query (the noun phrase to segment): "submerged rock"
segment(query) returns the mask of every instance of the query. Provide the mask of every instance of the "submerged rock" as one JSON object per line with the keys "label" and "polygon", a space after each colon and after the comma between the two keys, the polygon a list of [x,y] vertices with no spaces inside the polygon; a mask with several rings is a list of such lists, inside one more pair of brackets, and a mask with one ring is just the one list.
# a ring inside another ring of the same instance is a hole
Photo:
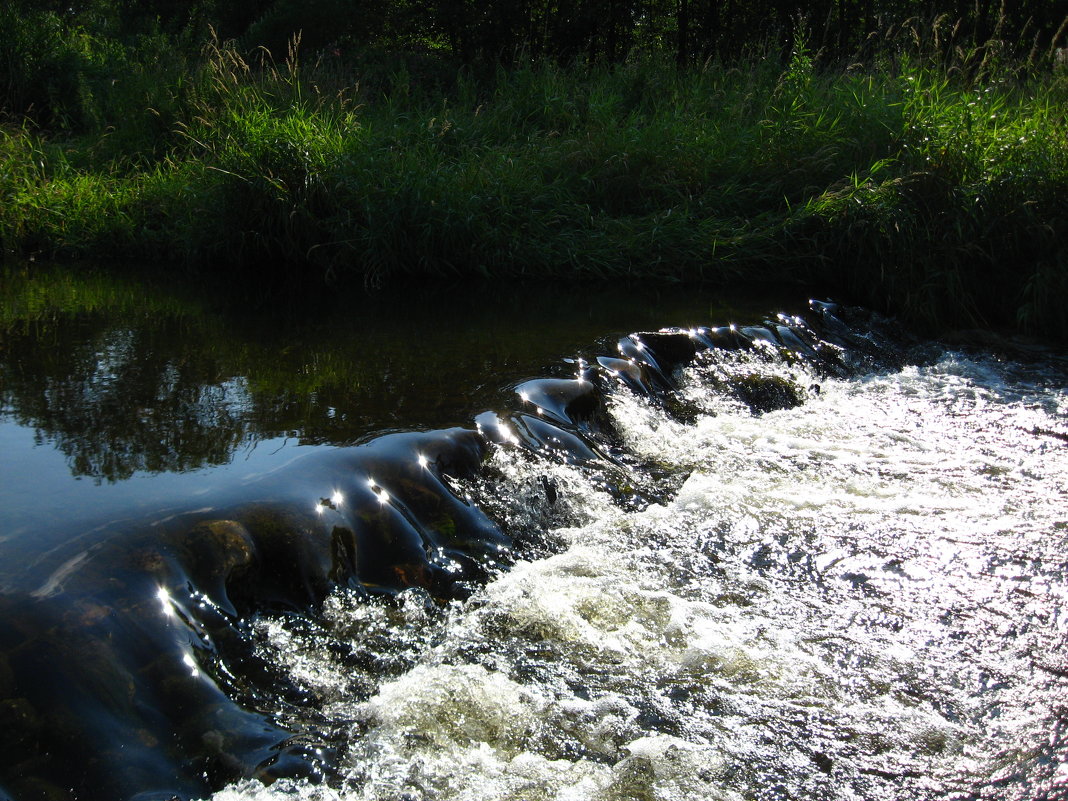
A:
{"label": "submerged rock", "polygon": [[729,384],[731,393],[755,413],[763,413],[783,409],[793,408],[802,404],[805,398],[805,390],[793,381],[780,376],[761,375],[753,373],[732,378]]}

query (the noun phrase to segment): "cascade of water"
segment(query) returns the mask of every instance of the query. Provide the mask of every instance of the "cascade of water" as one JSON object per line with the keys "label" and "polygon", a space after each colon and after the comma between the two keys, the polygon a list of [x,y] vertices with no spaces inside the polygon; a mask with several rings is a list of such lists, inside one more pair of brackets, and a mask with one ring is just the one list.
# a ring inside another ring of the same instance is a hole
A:
{"label": "cascade of water", "polygon": [[[274,619],[261,641],[271,660],[304,677],[335,727],[340,780],[328,786],[238,784],[216,794],[217,801],[290,797],[354,799],[784,799],[1065,798],[1068,766],[1064,747],[1065,579],[1068,539],[1065,497],[1068,453],[1060,439],[1068,411],[1063,372],[937,349],[888,351],[844,327],[817,341],[772,334],[768,327],[686,332],[695,349],[680,360],[665,359],[647,334],[633,337],[599,365],[621,388],[575,414],[590,368],[576,362],[580,379],[530,382],[517,388],[525,411],[481,420],[481,429],[497,443],[482,474],[456,485],[514,536],[521,560],[463,601],[434,605],[421,590],[408,590],[386,606],[368,605],[343,592],[333,596],[317,637],[294,643],[285,621]],[[322,642],[360,643],[373,636],[392,670],[357,682]],[[612,435],[587,437],[580,449],[529,425],[535,418]]]}
{"label": "cascade of water", "polygon": [[14,798],[63,793],[72,781],[83,798],[184,797],[379,799],[925,798],[962,797],[1054,798],[1068,786],[1062,747],[1066,675],[1064,573],[1068,552],[1068,452],[1061,437],[1068,408],[1063,372],[913,344],[884,320],[815,302],[808,321],[783,315],[754,326],[640,332],[619,340],[613,352],[569,360],[550,376],[520,383],[512,407],[478,414],[473,428],[390,435],[300,460],[257,483],[243,506],[186,511],[59,560],[28,592],[5,594],[3,714],[15,723],[0,784]]}

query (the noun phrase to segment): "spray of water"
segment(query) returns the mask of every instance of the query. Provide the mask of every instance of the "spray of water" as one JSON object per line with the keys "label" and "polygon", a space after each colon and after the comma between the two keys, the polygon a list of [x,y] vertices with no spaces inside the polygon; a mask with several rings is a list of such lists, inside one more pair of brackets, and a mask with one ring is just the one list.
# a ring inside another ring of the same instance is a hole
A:
{"label": "spray of water", "polygon": [[[337,592],[315,624],[267,617],[255,623],[261,650],[309,694],[338,750],[338,778],[328,785],[288,780],[234,785],[216,794],[216,801],[293,798],[432,801],[510,799],[807,799],[1062,798],[1068,795],[1068,761],[1064,747],[1068,669],[1065,573],[1068,562],[1068,448],[1061,437],[1068,415],[1064,375],[989,357],[945,352],[914,366],[852,378],[829,377],[802,362],[771,358],[756,351],[699,357],[675,379],[684,415],[622,387],[610,397],[608,413],[621,439],[619,464],[632,476],[672,476],[672,493],[646,505],[622,505],[587,466],[537,458],[505,441],[495,447],[487,475],[462,489],[529,542],[522,559],[466,600],[437,605],[418,589],[379,603]],[[778,386],[790,401],[754,412],[745,385]]]}

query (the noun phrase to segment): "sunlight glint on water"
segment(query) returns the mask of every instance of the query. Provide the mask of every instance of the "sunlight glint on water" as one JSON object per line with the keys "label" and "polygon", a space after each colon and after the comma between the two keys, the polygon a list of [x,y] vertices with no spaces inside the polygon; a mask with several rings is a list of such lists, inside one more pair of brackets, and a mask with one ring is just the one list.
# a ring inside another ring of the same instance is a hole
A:
{"label": "sunlight glint on water", "polygon": [[[355,676],[338,671],[328,649],[286,630],[285,620],[260,621],[262,643],[299,684],[316,693],[345,743],[345,785],[333,789],[289,782],[238,785],[216,794],[217,801],[298,797],[310,799],[912,799],[961,797],[1056,798],[1068,791],[1061,740],[1066,682],[1065,545],[1068,538],[1068,446],[1041,431],[1064,426],[1068,403],[1064,389],[1018,367],[949,354],[928,366],[852,381],[798,380],[812,387],[802,407],[755,416],[711,390],[718,366],[700,363],[689,371],[683,395],[703,410],[693,425],[680,424],[630,394],[617,395],[611,411],[631,453],[662,470],[689,475],[670,502],[633,513],[616,508],[575,468],[529,464],[505,447],[494,456],[501,495],[515,497],[511,515],[523,515],[523,490],[548,470],[560,492],[555,554],[520,563],[467,602],[440,611],[413,593],[397,608],[386,609],[337,596],[326,605],[327,636],[381,642],[384,674]],[[798,375],[801,369],[754,363],[751,369]]]}

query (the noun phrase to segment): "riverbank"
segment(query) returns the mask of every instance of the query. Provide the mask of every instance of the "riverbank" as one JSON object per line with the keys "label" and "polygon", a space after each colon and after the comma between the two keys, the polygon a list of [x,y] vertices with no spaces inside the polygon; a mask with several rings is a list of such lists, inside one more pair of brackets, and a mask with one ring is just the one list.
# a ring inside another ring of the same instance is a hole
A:
{"label": "riverbank", "polygon": [[147,261],[196,274],[226,270],[253,284],[351,283],[376,285],[424,276],[513,280],[624,280],[772,284],[816,288],[897,314],[909,322],[1004,327],[1066,339],[1068,319],[1060,299],[1068,288],[1068,78],[1052,70],[1051,59],[995,63],[981,47],[948,59],[890,52],[866,63],[821,69],[801,46],[785,64],[767,54],[685,70],[653,58],[611,67],[563,67],[544,61],[478,75],[427,59],[400,61],[389,71],[347,63],[341,54],[310,64],[250,64],[232,46],[212,45],[196,69],[161,70],[154,81],[144,65],[116,80],[110,122],[76,134],[8,126],[0,135],[0,241],[7,256]]}

